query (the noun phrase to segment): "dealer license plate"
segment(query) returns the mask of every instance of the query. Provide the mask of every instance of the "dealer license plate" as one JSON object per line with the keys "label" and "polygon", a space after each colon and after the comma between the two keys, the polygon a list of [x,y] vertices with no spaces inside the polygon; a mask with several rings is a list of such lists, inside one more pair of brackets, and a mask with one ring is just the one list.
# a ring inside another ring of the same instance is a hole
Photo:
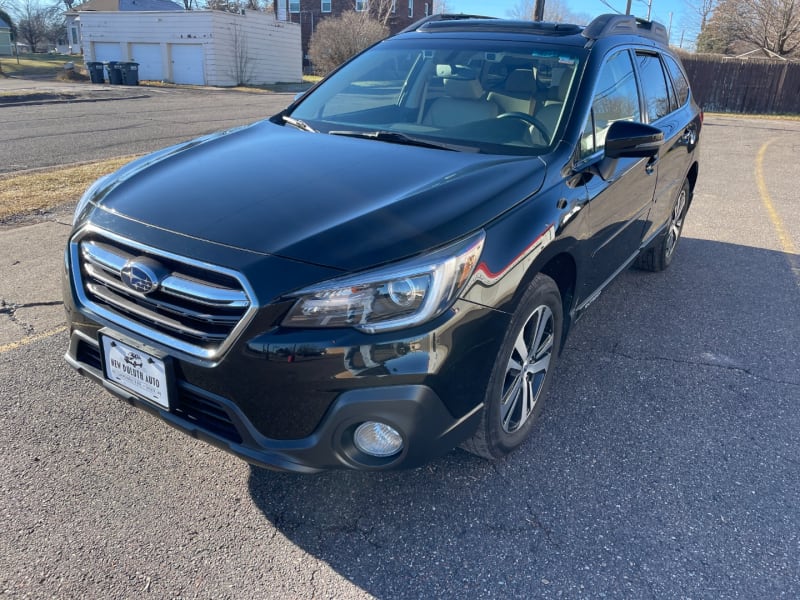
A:
{"label": "dealer license plate", "polygon": [[105,362],[106,378],[131,392],[164,408],[169,408],[168,389],[165,365],[164,361],[138,349],[112,338],[102,336],[102,340]]}

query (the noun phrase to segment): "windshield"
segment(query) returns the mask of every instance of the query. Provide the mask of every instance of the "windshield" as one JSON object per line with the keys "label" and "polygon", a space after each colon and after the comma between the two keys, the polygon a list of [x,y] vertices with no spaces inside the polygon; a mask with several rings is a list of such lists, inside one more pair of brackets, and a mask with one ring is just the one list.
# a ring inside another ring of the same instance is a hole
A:
{"label": "windshield", "polygon": [[299,122],[307,129],[335,135],[363,136],[374,140],[398,143],[421,143],[454,150],[502,154],[542,154],[549,151],[556,142],[578,78],[579,58],[575,50],[523,43],[487,40],[454,40],[406,39],[386,42],[361,55],[326,80],[291,112],[289,121]]}

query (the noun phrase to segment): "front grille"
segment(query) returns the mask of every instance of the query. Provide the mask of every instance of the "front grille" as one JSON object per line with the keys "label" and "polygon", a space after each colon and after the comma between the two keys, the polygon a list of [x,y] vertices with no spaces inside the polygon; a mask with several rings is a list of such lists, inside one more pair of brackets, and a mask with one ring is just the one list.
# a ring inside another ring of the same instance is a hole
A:
{"label": "front grille", "polygon": [[[215,358],[231,342],[237,329],[249,319],[254,308],[241,278],[233,272],[150,248],[102,232],[91,232],[74,245],[79,267],[80,281],[78,286],[88,307],[115,323],[131,328],[156,341],[203,358]],[[158,284],[152,291],[145,293],[133,288],[123,279],[123,270],[128,264],[152,264],[159,275]]]}

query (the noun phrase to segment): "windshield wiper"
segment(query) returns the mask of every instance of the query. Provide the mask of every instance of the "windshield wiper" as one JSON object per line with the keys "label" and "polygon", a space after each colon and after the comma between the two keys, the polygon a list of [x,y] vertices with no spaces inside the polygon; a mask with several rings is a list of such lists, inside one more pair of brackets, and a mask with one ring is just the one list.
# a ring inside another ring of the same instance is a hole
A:
{"label": "windshield wiper", "polygon": [[454,151],[469,152],[478,152],[478,149],[474,147],[432,142],[397,132],[381,130],[373,131],[337,130],[332,130],[327,133],[331,135],[369,139],[391,143]]}
{"label": "windshield wiper", "polygon": [[282,115],[282,120],[287,123],[299,129],[317,134],[317,130],[312,127],[305,122],[287,115]]}

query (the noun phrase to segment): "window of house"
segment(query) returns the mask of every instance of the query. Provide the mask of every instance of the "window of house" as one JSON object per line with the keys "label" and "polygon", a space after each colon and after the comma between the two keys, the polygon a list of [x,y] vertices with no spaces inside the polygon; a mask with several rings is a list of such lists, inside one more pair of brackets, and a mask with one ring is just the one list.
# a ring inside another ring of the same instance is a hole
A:
{"label": "window of house", "polygon": [[613,122],[621,120],[632,121],[641,121],[641,115],[638,91],[630,54],[626,49],[612,55],[603,66],[598,81],[590,113],[581,138],[581,157],[587,157],[603,149],[607,130]]}
{"label": "window of house", "polygon": [[414,15],[413,0],[409,0],[408,5],[408,14],[409,18],[413,18]]}
{"label": "window of house", "polygon": [[644,92],[647,113],[649,121],[652,122],[670,113],[669,91],[667,85],[664,71],[658,55],[642,53],[637,53],[636,57],[642,88]]}
{"label": "window of house", "polygon": [[299,13],[300,11],[300,1],[298,0],[290,0],[289,3],[289,12],[292,13]]}
{"label": "window of house", "polygon": [[331,6],[331,0],[321,0],[321,12],[326,13],[330,13],[332,9]]}
{"label": "window of house", "polygon": [[366,10],[367,6],[367,0],[356,0],[355,5],[355,10],[359,12]]}
{"label": "window of house", "polygon": [[424,15],[427,16],[430,14],[429,11],[429,4],[427,1],[424,5]]}
{"label": "window of house", "polygon": [[397,10],[397,0],[392,0],[391,10],[392,14],[396,14]]}

